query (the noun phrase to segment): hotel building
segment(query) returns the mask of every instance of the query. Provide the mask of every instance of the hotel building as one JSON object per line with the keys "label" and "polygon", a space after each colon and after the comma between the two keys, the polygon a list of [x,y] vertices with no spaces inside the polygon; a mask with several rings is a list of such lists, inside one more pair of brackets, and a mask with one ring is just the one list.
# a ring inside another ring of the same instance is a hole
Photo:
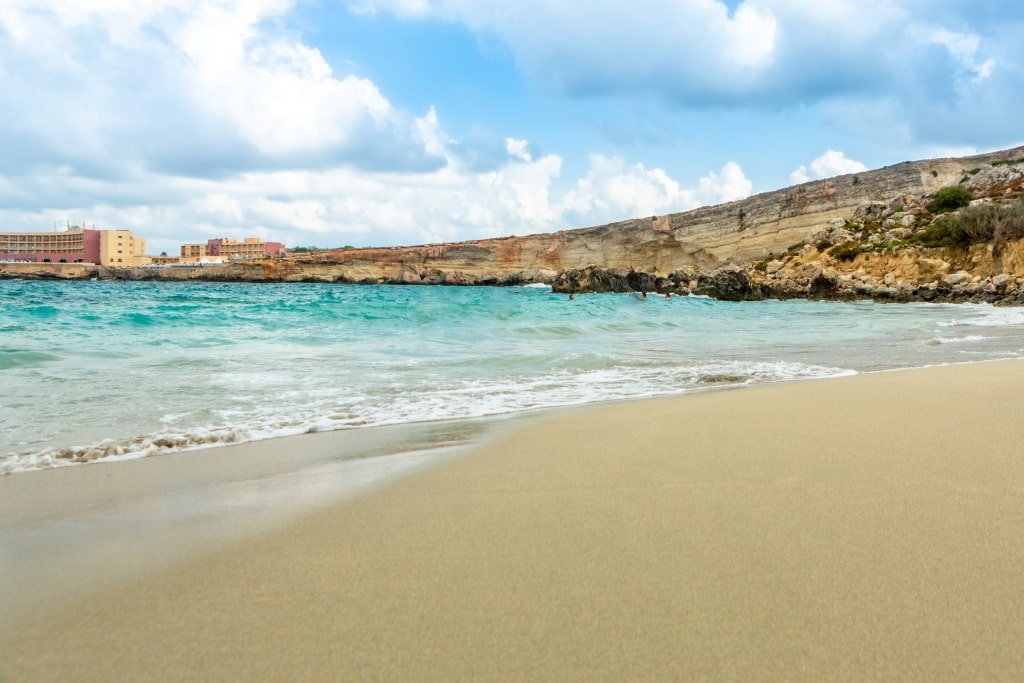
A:
{"label": "hotel building", "polygon": [[135,236],[131,230],[96,230],[73,226],[63,231],[33,232],[0,232],[0,261],[22,261],[48,263],[90,263],[105,266],[133,266],[148,263],[145,253],[145,239]]}
{"label": "hotel building", "polygon": [[205,244],[201,243],[183,244],[181,248],[181,261],[196,261],[206,258],[221,260],[241,260],[261,258],[282,255],[285,251],[284,243],[274,242],[264,242],[259,238],[246,238],[241,242],[232,238],[218,238],[209,240]]}

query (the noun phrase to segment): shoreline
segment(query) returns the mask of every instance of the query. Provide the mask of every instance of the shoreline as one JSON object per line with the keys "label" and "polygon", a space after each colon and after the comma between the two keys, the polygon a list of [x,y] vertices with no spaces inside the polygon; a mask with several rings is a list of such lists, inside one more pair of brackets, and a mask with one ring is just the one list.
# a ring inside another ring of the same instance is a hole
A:
{"label": "shoreline", "polygon": [[[498,428],[454,457],[445,457],[353,496],[306,505],[293,500],[253,523],[247,534],[203,545],[186,533],[164,552],[178,558],[161,567],[132,568],[130,548],[102,548],[104,563],[124,565],[125,575],[46,605],[28,605],[18,619],[0,626],[0,675],[17,680],[66,675],[101,680],[163,670],[168,678],[257,678],[305,671],[311,677],[450,680],[476,677],[538,680],[651,678],[831,680],[1010,679],[1024,672],[1024,658],[1017,645],[1024,634],[1024,588],[1017,579],[1024,552],[1019,448],[1024,432],[1016,417],[1024,364],[1010,360],[959,364],[641,400],[540,416]],[[132,461],[173,489],[187,483],[186,458],[164,456]],[[60,468],[63,490],[85,488],[101,498],[105,478],[79,474],[114,467]],[[330,433],[284,438],[274,445],[293,449],[331,441]],[[30,496],[22,501],[44,519],[49,500]]]}
{"label": "shoreline", "polygon": [[[501,421],[480,419],[399,425],[303,434],[133,458],[33,470],[0,476],[0,582],[0,627],[26,612],[160,568],[164,564],[199,555],[222,544],[236,542],[279,527],[315,509],[366,494],[392,480],[465,454],[492,434],[502,433]],[[112,566],[103,559],[109,553],[130,561]],[[61,565],[73,565],[77,569],[68,577]]]}
{"label": "shoreline", "polygon": [[[63,282],[107,281],[112,282],[199,282],[223,284],[314,284],[344,286],[425,287],[480,287],[510,289],[544,285],[559,294],[591,294],[648,291],[661,295],[706,297],[721,301],[807,300],[840,303],[871,301],[878,303],[986,303],[1003,307],[1024,307],[1024,277],[996,274],[995,290],[986,291],[984,273],[994,272],[994,267],[973,269],[978,272],[958,271],[950,275],[920,276],[894,287],[877,278],[870,283],[851,280],[850,272],[862,272],[866,267],[884,274],[891,270],[889,261],[900,265],[902,254],[863,253],[853,266],[842,266],[818,267],[819,276],[809,283],[800,277],[764,277],[758,261],[746,262],[740,266],[719,263],[713,268],[701,268],[685,263],[666,278],[656,273],[590,265],[559,271],[541,268],[512,273],[475,276],[461,270],[439,271],[434,276],[424,271],[410,281],[403,272],[390,277],[350,277],[347,266],[319,264],[295,260],[290,268],[308,273],[281,276],[279,263],[228,262],[198,265],[107,267],[90,264],[0,263],[0,281],[19,280]],[[937,259],[946,256],[944,248],[932,248]],[[1014,251],[1024,250],[1024,241],[1016,240]],[[972,256],[971,248],[962,248],[965,257]]]}

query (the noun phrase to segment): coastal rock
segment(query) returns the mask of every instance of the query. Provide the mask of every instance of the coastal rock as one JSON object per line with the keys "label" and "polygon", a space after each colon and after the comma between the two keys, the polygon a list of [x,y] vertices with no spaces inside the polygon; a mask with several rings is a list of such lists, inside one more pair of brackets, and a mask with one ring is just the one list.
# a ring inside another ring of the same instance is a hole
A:
{"label": "coastal rock", "polygon": [[625,275],[593,266],[589,266],[582,269],[572,269],[563,273],[551,283],[552,291],[562,293],[597,292],[629,292],[631,288]]}
{"label": "coastal rock", "polygon": [[830,272],[820,271],[810,280],[807,291],[809,296],[816,297],[826,297],[836,293],[839,289],[839,281],[834,272]]}
{"label": "coastal rock", "polygon": [[536,268],[525,270],[518,274],[520,281],[526,283],[538,283],[549,284],[555,280],[558,276],[559,272],[555,270],[547,268]]}
{"label": "coastal rock", "polygon": [[922,278],[939,277],[944,277],[947,272],[951,269],[951,265],[943,260],[934,258],[921,258],[917,260],[917,267]]}
{"label": "coastal rock", "polygon": [[397,282],[401,284],[422,284],[423,279],[418,270],[415,266],[409,266],[402,270]]}
{"label": "coastal rock", "polygon": [[659,291],[658,278],[650,274],[631,270],[626,276],[626,281],[630,291],[649,292],[655,292]]}
{"label": "coastal rock", "polygon": [[476,278],[473,276],[460,271],[451,271],[444,274],[441,279],[442,283],[446,285],[466,286],[476,284]]}
{"label": "coastal rock", "polygon": [[748,271],[738,266],[728,266],[717,269],[709,274],[698,276],[698,284],[693,293],[727,301],[750,301],[763,300],[765,296],[763,289],[755,282]]}
{"label": "coastal rock", "polygon": [[965,271],[962,270],[945,277],[942,281],[946,286],[956,286],[971,280],[971,275]]}

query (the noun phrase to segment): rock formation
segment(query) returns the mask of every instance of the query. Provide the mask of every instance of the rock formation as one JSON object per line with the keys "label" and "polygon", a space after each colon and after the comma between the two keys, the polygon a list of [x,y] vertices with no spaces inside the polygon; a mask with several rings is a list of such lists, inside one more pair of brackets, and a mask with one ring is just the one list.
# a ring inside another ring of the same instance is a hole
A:
{"label": "rock formation", "polygon": [[[1024,194],[1024,147],[975,157],[907,162],[876,170],[815,181],[723,204],[665,216],[641,218],[595,227],[551,233],[407,247],[326,250],[267,259],[197,267],[100,268],[84,277],[135,279],[431,284],[452,285],[515,285],[542,281],[566,292],[639,290],[700,294],[729,299],[812,297],[851,299],[964,301],[983,298],[1024,302],[1024,249],[1018,241],[1024,234],[1002,236],[1002,227],[986,242],[939,245],[929,242],[936,220],[934,197],[943,188],[965,188],[976,202],[998,207]],[[982,293],[983,281],[993,275],[997,281],[998,296]],[[31,277],[36,275],[13,272],[0,263],[0,277]],[[51,273],[48,277],[74,277]]]}

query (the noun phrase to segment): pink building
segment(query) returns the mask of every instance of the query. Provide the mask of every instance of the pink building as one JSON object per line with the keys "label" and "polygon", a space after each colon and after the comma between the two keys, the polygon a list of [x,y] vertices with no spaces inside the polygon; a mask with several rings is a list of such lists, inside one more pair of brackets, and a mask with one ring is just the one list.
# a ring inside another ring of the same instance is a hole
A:
{"label": "pink building", "polygon": [[240,242],[232,238],[218,238],[208,240],[206,252],[209,256],[221,257],[225,259],[241,259],[260,258],[266,256],[278,256],[284,253],[285,247],[283,243],[275,242],[264,242],[259,238],[246,238]]}

